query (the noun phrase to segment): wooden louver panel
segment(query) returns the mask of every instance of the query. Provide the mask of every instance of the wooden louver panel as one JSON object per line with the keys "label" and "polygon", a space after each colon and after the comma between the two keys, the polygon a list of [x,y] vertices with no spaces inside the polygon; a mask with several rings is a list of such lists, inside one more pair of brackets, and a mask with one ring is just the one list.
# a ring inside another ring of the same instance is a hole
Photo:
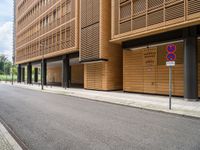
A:
{"label": "wooden louver panel", "polygon": [[100,63],[96,63],[94,64],[89,64],[85,65],[86,71],[85,69],[86,75],[86,87],[84,88],[90,89],[101,90],[103,85],[102,76],[104,75],[104,71],[102,71],[106,68],[104,68],[104,64]]}
{"label": "wooden louver panel", "polygon": [[189,0],[188,3],[188,13],[189,15],[197,13],[200,13],[200,1],[198,0]]}
{"label": "wooden louver panel", "polygon": [[83,28],[87,26],[87,0],[81,0],[81,27]]}
{"label": "wooden louver panel", "polygon": [[[172,28],[172,26],[178,26],[180,22],[181,23],[189,24],[188,19],[192,24],[196,24],[197,21],[199,21],[200,11],[200,1],[198,0],[113,0],[113,7],[114,11],[113,18],[114,25],[112,26],[114,27],[113,32],[113,38],[115,38],[115,35],[121,34],[126,32],[133,31],[132,34],[145,34],[147,30],[150,31],[154,32],[154,29],[161,30],[162,30],[163,27]],[[129,34],[125,34],[121,36],[125,36]],[[116,35],[116,39],[118,38]],[[190,21],[195,20],[192,22]]]}
{"label": "wooden louver panel", "polygon": [[175,5],[173,5],[171,6],[166,8],[166,21],[169,21],[170,20],[179,18],[184,17],[184,3],[182,2]]}
{"label": "wooden louver panel", "polygon": [[100,11],[99,13],[100,7],[100,1],[98,0],[82,0],[81,3],[81,43],[81,60],[84,61],[96,59],[100,58],[99,57],[99,17]]}
{"label": "wooden louver panel", "polygon": [[146,1],[144,0],[135,0],[133,4],[133,15],[136,15],[140,13],[144,13],[146,10]]}
{"label": "wooden louver panel", "polygon": [[124,33],[130,31],[131,31],[131,21],[127,21],[120,24],[120,33]]}
{"label": "wooden louver panel", "polygon": [[81,34],[81,59],[83,60],[98,59],[99,57],[99,35],[98,37],[99,33],[99,24],[95,24],[86,28],[82,29]]}
{"label": "wooden louver panel", "polygon": [[88,26],[99,22],[99,0],[81,0],[81,28],[84,28]]}
{"label": "wooden louver panel", "polygon": [[160,6],[164,4],[164,0],[148,0],[148,9],[152,9]]}
{"label": "wooden louver panel", "polygon": [[155,24],[162,23],[164,19],[164,17],[163,10],[158,10],[160,11],[156,11],[154,12],[149,14],[148,17],[148,26],[154,25]]}
{"label": "wooden louver panel", "polygon": [[135,30],[141,28],[146,27],[146,15],[142,16],[140,16],[136,18],[135,17],[132,21],[132,29]]}
{"label": "wooden louver panel", "polygon": [[126,4],[121,6],[120,9],[120,19],[123,19],[131,16],[131,3],[130,2]]}

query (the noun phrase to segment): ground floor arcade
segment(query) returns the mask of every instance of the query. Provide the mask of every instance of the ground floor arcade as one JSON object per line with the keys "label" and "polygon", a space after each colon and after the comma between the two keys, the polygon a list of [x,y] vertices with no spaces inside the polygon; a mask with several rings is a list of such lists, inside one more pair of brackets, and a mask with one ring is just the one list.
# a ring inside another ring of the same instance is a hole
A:
{"label": "ground floor arcade", "polygon": [[167,32],[145,37],[122,42],[121,51],[116,51],[108,60],[102,61],[80,63],[78,53],[56,57],[57,58],[46,59],[42,62],[35,62],[19,65],[18,70],[19,73],[17,81],[31,83],[44,83],[44,85],[51,85],[67,87],[84,87],[85,89],[102,90],[122,90],[126,92],[144,93],[151,94],[167,95],[169,91],[169,69],[166,65],[166,47],[170,44],[176,45],[176,65],[173,69],[173,96],[180,96],[190,100],[196,100],[200,95],[200,26],[196,26]]}
{"label": "ground floor arcade", "polygon": [[44,59],[43,61],[31,62],[32,63],[18,65],[18,82],[23,82],[29,84],[39,84],[55,86],[70,87],[83,87],[83,67],[84,69],[83,64],[80,64],[79,61],[78,53],[73,53],[75,54],[63,55],[65,56],[56,57],[48,59]]}

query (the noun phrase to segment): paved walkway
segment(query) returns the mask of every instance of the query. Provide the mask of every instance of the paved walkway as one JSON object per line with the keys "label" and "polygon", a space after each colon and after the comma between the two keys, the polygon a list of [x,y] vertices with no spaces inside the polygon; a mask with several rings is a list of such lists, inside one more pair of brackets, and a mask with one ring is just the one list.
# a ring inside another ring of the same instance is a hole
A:
{"label": "paved walkway", "polygon": [[[176,97],[172,98],[172,110],[169,110],[169,101],[167,96],[149,95],[143,94],[125,93],[121,91],[108,92],[102,91],[95,91],[91,90],[79,89],[74,88],[66,89],[59,87],[55,87],[45,86],[43,92],[48,92],[60,94],[73,96],[91,99],[96,101],[100,101],[118,104],[147,109],[165,112],[171,113],[188,116],[191,116],[200,118],[200,101],[195,102],[191,102],[187,101],[182,98],[178,98]],[[34,90],[41,90],[41,86],[37,85],[33,85],[21,84],[15,83],[14,85],[17,87],[33,89]]]}
{"label": "paved walkway", "polygon": [[0,150],[22,150],[22,149],[13,138],[8,132],[2,124],[0,122]]}

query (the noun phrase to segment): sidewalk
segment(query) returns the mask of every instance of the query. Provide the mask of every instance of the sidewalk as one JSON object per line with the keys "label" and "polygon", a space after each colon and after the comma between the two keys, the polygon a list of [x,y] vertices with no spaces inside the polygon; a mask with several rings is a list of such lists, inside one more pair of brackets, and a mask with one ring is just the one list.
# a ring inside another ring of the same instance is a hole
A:
{"label": "sidewalk", "polygon": [[[105,102],[112,103],[134,107],[146,109],[159,111],[176,114],[187,116],[196,117],[200,118],[200,101],[196,102],[192,102],[186,101],[182,98],[172,98],[172,110],[169,110],[169,101],[167,96],[150,95],[140,94],[129,93],[125,93],[121,91],[108,92],[102,91],[97,91],[81,89],[69,88],[71,89],[66,89],[59,87],[55,87],[45,86],[43,92],[47,92],[60,94],[78,97],[85,98],[97,101],[101,101]],[[21,84],[15,83],[14,85],[17,87],[32,89],[41,91],[41,86],[37,85],[33,85]]]}
{"label": "sidewalk", "polygon": [[14,139],[9,133],[4,126],[0,123],[0,150],[22,150],[22,149],[17,143]]}

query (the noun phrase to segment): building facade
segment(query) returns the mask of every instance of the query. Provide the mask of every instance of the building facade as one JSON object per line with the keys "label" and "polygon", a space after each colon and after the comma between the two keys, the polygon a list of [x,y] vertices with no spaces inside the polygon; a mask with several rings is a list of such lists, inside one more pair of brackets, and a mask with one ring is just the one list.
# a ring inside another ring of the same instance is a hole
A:
{"label": "building facade", "polygon": [[166,66],[166,46],[173,44],[176,48],[176,65],[173,69],[173,95],[178,96],[184,96],[186,99],[195,100],[200,96],[200,65],[199,61],[200,51],[200,0],[16,0],[16,45],[15,60],[18,65],[18,82],[37,83],[41,83],[66,87],[82,87],[86,89],[101,90],[122,90],[128,92],[132,92],[164,95],[168,94],[169,81],[168,74],[169,70]]}

